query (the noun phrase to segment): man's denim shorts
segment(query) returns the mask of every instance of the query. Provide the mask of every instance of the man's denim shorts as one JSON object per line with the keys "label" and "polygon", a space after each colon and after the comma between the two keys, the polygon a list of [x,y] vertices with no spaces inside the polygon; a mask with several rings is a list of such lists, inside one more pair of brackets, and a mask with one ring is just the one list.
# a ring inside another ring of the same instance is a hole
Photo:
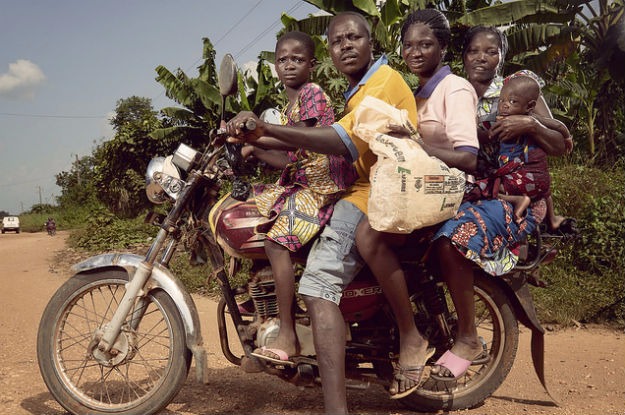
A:
{"label": "man's denim shorts", "polygon": [[341,199],[335,206],[331,219],[325,226],[320,236],[314,243],[308,257],[306,267],[299,284],[299,293],[308,296],[325,299],[339,304],[343,290],[354,278],[363,266],[364,262],[358,253],[355,241],[355,234],[357,226],[364,215],[354,204]]}

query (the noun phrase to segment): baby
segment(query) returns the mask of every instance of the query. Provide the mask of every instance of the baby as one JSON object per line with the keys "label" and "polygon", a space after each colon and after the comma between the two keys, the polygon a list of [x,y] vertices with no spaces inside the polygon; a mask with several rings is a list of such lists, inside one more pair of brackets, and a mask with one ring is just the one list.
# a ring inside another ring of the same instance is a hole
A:
{"label": "baby", "polygon": [[[547,202],[547,206],[553,206],[550,190],[550,176],[548,168],[546,153],[529,136],[523,136],[512,139],[501,140],[498,158],[499,168],[496,173],[497,179],[494,189],[499,192],[498,197],[503,200],[510,202],[514,208],[515,221],[520,221],[532,201],[544,198]],[[529,76],[518,75],[509,78],[505,81],[500,94],[497,119],[512,115],[532,115],[541,92],[538,82]],[[554,119],[541,117],[540,122],[550,128],[561,132],[566,138],[569,132],[562,123]],[[554,212],[548,212],[549,217]]]}

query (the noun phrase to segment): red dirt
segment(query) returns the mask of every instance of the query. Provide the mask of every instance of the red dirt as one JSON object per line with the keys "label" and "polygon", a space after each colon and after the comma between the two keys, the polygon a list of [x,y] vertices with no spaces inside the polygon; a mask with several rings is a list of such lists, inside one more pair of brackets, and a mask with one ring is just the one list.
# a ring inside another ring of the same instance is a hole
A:
{"label": "red dirt", "polygon": [[[560,407],[553,406],[533,371],[530,354],[530,331],[523,328],[516,360],[507,380],[481,407],[466,411],[457,411],[450,414],[501,415],[510,414],[543,415],[625,414],[625,333],[603,327],[593,326],[553,330],[546,334],[546,374],[550,389],[560,402]],[[2,313],[0,319],[1,348],[0,387],[0,414],[23,415],[60,415],[66,413],[48,392],[39,374],[36,353],[36,334],[41,314],[50,296],[69,276],[66,264],[77,261],[81,257],[64,246],[68,233],[60,232],[53,238],[44,233],[0,234],[0,256],[3,265],[0,272]],[[232,414],[301,414],[324,413],[320,388],[300,389],[268,374],[247,374],[224,358],[219,347],[215,321],[216,302],[206,297],[194,295],[202,323],[202,332],[208,354],[209,384],[197,384],[191,372],[185,387],[162,414],[169,415]],[[390,399],[381,387],[373,386],[364,391],[352,390],[348,392],[350,409],[353,413],[370,414],[396,414],[413,413]]]}

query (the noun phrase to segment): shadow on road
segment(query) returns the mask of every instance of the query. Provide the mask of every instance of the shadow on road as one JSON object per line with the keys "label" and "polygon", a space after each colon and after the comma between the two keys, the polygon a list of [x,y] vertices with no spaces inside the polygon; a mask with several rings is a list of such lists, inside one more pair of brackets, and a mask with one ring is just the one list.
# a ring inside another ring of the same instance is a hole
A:
{"label": "shadow on road", "polygon": [[[320,387],[300,388],[268,374],[246,374],[238,366],[219,369],[209,369],[208,384],[197,383],[192,369],[183,388],[166,409],[159,414],[165,415],[248,414],[323,414],[323,399]],[[398,402],[389,399],[386,391],[381,386],[373,385],[364,390],[348,390],[348,400],[351,414],[419,414],[408,410]],[[21,407],[33,415],[68,415],[48,392],[25,398],[21,403]]]}

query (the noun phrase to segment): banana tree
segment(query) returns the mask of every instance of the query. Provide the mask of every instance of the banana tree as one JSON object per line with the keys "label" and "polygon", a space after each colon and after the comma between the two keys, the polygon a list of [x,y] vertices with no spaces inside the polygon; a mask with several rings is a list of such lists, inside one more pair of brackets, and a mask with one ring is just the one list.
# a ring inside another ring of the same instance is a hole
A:
{"label": "banana tree", "polygon": [[218,89],[215,62],[215,51],[209,39],[203,38],[203,63],[198,67],[199,75],[196,79],[188,76],[179,68],[173,73],[161,64],[155,69],[158,75],[155,80],[165,87],[165,95],[182,106],[161,108],[161,113],[166,116],[165,127],[154,130],[150,135],[158,140],[169,139],[175,139],[184,141],[188,144],[196,146],[208,142],[208,135],[211,129],[217,127],[221,106],[221,97]]}
{"label": "banana tree", "polygon": [[[555,61],[565,59],[573,50],[572,35],[569,26],[585,1],[581,0],[566,1],[558,0],[520,0],[504,2],[493,0],[387,0],[379,6],[375,0],[361,0],[350,2],[335,0],[305,0],[325,13],[298,20],[283,15],[284,30],[300,30],[316,36],[325,35],[331,16],[344,11],[355,11],[364,15],[371,24],[375,56],[385,52],[389,57],[390,65],[402,72],[410,85],[414,86],[416,79],[409,74],[399,55],[401,26],[406,15],[413,10],[431,7],[441,10],[447,17],[452,27],[452,41],[449,49],[453,67],[460,68],[460,55],[464,34],[469,27],[479,24],[497,26],[506,32],[510,46],[507,58],[507,71],[513,71],[522,66],[542,73]],[[322,79],[322,85],[333,91],[334,87],[343,86],[323,79],[323,77],[340,78],[340,74],[331,70],[325,46],[316,49],[321,62],[318,74]]]}
{"label": "banana tree", "polygon": [[[167,139],[177,142],[181,141],[196,147],[201,147],[208,142],[211,129],[218,127],[221,119],[222,109],[222,100],[217,83],[217,76],[214,47],[208,38],[203,38],[203,62],[198,68],[198,76],[194,78],[189,76],[179,69],[173,73],[161,64],[155,69],[158,75],[156,79],[165,89],[166,96],[178,103],[179,107],[168,107],[161,109],[161,113],[167,117],[164,121],[165,127],[154,130],[150,135],[155,138],[161,140]],[[258,77],[247,76],[239,71],[237,75],[238,95],[234,97],[227,97],[225,101],[224,115],[226,119],[243,110],[249,110],[259,113],[264,109],[273,105],[277,101],[276,82],[267,63],[260,61],[257,69]]]}
{"label": "banana tree", "polygon": [[601,164],[611,164],[621,152],[625,116],[623,108],[625,107],[625,76],[623,70],[625,63],[625,7],[623,1],[599,0],[588,4],[577,16],[577,21],[572,28],[580,47],[572,59],[567,60],[562,76],[550,89],[566,99],[564,108],[586,137],[585,147],[591,158],[596,160]]}

